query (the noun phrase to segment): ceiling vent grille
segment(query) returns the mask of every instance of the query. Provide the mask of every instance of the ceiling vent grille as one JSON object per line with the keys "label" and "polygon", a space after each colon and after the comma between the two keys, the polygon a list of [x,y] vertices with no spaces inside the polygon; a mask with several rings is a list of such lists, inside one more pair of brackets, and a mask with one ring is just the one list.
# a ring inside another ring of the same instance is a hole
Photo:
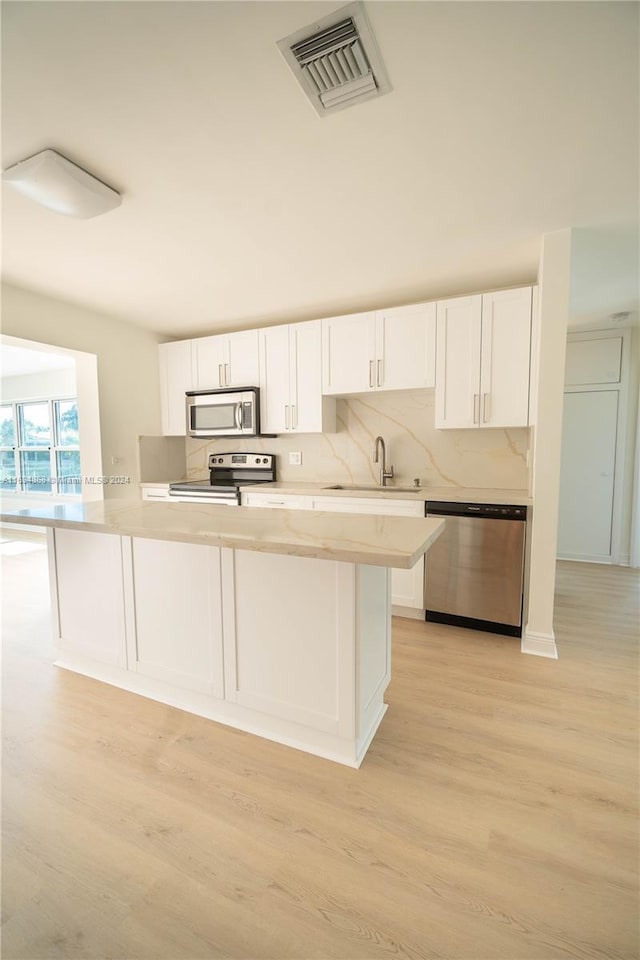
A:
{"label": "ceiling vent grille", "polygon": [[278,46],[319,115],[325,115],[388,92],[390,85],[372,32],[361,3],[355,2],[278,42]]}

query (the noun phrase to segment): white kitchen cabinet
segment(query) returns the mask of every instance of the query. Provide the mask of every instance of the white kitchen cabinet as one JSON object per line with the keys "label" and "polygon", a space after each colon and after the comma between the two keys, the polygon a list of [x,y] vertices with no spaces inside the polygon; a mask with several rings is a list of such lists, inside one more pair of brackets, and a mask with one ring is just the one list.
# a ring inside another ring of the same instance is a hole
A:
{"label": "white kitchen cabinet", "polygon": [[435,304],[427,303],[343,316],[323,320],[323,389],[326,394],[344,395],[376,391],[433,387],[435,382],[435,346],[436,312]]}
{"label": "white kitchen cabinet", "polygon": [[[330,497],[314,496],[313,501],[313,509],[331,512],[360,513],[398,516],[421,517],[425,515],[425,505],[423,500],[406,500],[390,498]],[[411,570],[393,569],[391,573],[391,582],[392,604],[396,607],[403,607],[418,610],[424,610],[424,555]]]}
{"label": "white kitchen cabinet", "polygon": [[435,381],[436,303],[424,303],[408,306],[404,306],[376,312],[376,389],[382,390],[433,388]]}
{"label": "white kitchen cabinet", "polygon": [[[420,517],[425,515],[425,506],[423,500],[405,500],[388,497],[384,498],[335,496],[282,494],[277,492],[261,491],[242,493],[242,506],[288,509],[312,509],[317,511]],[[423,556],[411,570],[395,569],[391,570],[392,602],[396,607],[411,608],[417,610],[424,610],[424,557]]]}
{"label": "white kitchen cabinet", "polygon": [[[318,497],[313,498],[314,509],[337,512],[419,517],[424,516],[425,506],[423,501],[388,498]],[[411,570],[395,569],[391,571],[391,582],[392,604],[397,607],[403,607],[424,611],[424,557],[422,557]]]}
{"label": "white kitchen cabinet", "polygon": [[559,557],[610,563],[612,552],[612,527],[619,401],[618,390],[592,390],[565,392],[563,412],[562,449],[560,480],[560,502],[557,549]]}
{"label": "white kitchen cabinet", "polygon": [[195,389],[218,389],[254,386],[258,386],[259,374],[258,349],[258,330],[248,330],[238,332],[194,339],[193,343],[194,349],[194,365]]}
{"label": "white kitchen cabinet", "polygon": [[152,501],[169,501],[172,499],[169,495],[169,483],[160,485],[159,484],[141,485],[141,496],[143,500]]}
{"label": "white kitchen cabinet", "polygon": [[391,604],[389,571],[383,567],[350,562],[229,549],[205,545],[57,528],[48,532],[53,622],[59,649],[56,665],[195,714],[352,767],[359,766],[385,713],[384,695],[390,679]]}
{"label": "white kitchen cabinet", "polygon": [[185,392],[194,389],[194,380],[192,346],[192,340],[186,340],[159,344],[160,395],[161,405],[161,424],[162,434],[166,436],[186,436]]}
{"label": "white kitchen cabinet", "polygon": [[322,396],[321,322],[316,320],[261,329],[259,335],[261,410],[261,430],[266,433],[310,433],[335,432],[335,401]]}
{"label": "white kitchen cabinet", "polygon": [[224,696],[220,563],[220,548],[200,545],[136,538],[123,538],[123,551],[129,550],[133,579],[134,601],[131,605],[132,625],[128,668],[143,676],[170,683],[174,686],[219,698]]}
{"label": "white kitchen cabinet", "polygon": [[425,504],[423,500],[407,500],[390,497],[362,497],[340,496],[325,496],[319,495],[312,497],[313,509],[326,511],[337,512],[371,514],[416,517],[425,517]]}
{"label": "white kitchen cabinet", "polygon": [[435,428],[515,427],[528,425],[529,403],[529,379],[531,344],[532,288],[528,287],[442,301],[437,304],[437,346]]}
{"label": "white kitchen cabinet", "polygon": [[261,492],[243,492],[241,495],[241,505],[249,507],[292,509],[298,510],[305,509],[309,510],[313,509],[313,498],[306,496],[297,496],[297,495]]}
{"label": "white kitchen cabinet", "polygon": [[331,395],[341,395],[367,392],[375,386],[375,313],[369,312],[330,318],[322,320],[323,378],[323,393]]}
{"label": "white kitchen cabinet", "polygon": [[621,380],[623,336],[599,337],[569,340],[567,344],[565,370],[565,386],[582,386],[598,384],[617,384]]}
{"label": "white kitchen cabinet", "polygon": [[63,657],[81,655],[102,664],[125,667],[127,662],[123,584],[123,572],[120,537],[114,534],[58,529],[55,533],[49,532],[50,554],[50,573],[58,585],[52,592],[52,600],[55,606],[54,617],[58,633],[60,652]]}

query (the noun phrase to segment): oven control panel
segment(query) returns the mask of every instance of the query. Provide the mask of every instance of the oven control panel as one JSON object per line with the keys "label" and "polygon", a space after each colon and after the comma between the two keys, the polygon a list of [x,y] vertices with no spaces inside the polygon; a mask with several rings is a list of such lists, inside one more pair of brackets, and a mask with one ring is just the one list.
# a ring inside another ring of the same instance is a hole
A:
{"label": "oven control panel", "polygon": [[208,462],[209,469],[227,469],[231,468],[242,469],[252,468],[269,470],[273,469],[275,457],[273,455],[258,453],[228,453],[220,454],[217,453],[209,455]]}

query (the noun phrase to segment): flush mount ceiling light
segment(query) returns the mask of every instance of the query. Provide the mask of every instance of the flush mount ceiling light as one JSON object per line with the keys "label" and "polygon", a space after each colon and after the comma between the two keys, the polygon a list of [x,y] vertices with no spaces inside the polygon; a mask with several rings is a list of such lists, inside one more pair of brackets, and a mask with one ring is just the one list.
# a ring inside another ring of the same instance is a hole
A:
{"label": "flush mount ceiling light", "polygon": [[2,180],[10,187],[49,209],[67,216],[85,219],[95,217],[120,205],[122,201],[120,194],[54,150],[48,149],[9,167],[2,174]]}

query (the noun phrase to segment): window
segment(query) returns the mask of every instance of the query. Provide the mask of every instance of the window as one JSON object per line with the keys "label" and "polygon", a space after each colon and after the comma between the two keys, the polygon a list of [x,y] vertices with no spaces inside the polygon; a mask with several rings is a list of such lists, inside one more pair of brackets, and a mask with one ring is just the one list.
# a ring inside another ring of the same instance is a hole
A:
{"label": "window", "polygon": [[13,403],[0,405],[0,489],[13,491],[81,495],[80,459],[77,400],[70,398]]}

